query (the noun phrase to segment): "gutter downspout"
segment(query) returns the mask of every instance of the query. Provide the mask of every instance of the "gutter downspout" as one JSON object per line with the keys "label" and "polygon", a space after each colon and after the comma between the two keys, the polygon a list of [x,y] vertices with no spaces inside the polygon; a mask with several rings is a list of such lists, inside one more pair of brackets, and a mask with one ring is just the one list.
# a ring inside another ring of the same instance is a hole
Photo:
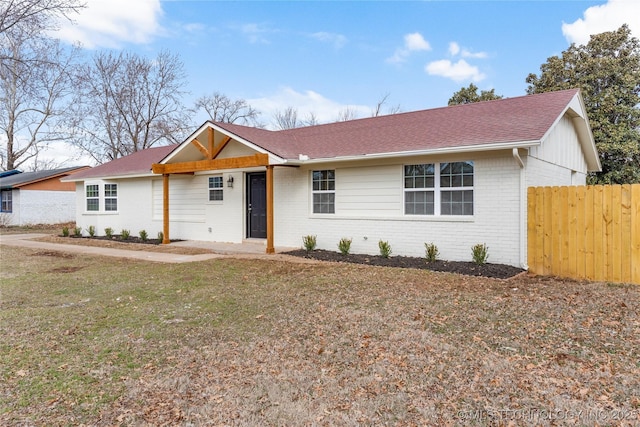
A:
{"label": "gutter downspout", "polygon": [[519,212],[519,231],[520,245],[519,255],[521,268],[528,270],[529,268],[527,264],[526,254],[527,236],[527,222],[526,213],[527,206],[526,171],[525,164],[519,153],[518,148],[513,148],[512,151],[513,156],[520,168],[519,181],[520,191],[520,195],[519,199],[520,203]]}

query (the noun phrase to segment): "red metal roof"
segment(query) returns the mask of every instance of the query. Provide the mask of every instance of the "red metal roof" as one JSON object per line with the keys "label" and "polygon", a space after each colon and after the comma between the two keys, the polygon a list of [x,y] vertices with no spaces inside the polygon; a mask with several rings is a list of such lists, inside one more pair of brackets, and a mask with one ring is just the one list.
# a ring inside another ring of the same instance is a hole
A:
{"label": "red metal roof", "polygon": [[481,145],[540,140],[560,116],[577,93],[577,89],[562,91],[418,111],[277,131],[271,131],[224,123],[214,124],[284,159],[297,159],[301,153],[311,158],[328,158],[475,146]]}

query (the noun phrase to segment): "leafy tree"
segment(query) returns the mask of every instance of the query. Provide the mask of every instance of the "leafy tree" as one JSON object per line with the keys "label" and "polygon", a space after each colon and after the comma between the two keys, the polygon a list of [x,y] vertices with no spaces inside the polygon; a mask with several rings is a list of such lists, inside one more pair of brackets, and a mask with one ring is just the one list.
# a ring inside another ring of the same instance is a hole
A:
{"label": "leafy tree", "polygon": [[640,42],[632,36],[628,25],[624,25],[617,30],[591,36],[590,41],[585,45],[572,45],[559,56],[550,57],[541,67],[540,75],[530,74],[525,81],[530,85],[526,91],[530,94],[580,87],[585,102],[590,123],[602,166],[602,172],[589,177],[589,183],[640,183]]}
{"label": "leafy tree", "polygon": [[231,123],[237,123],[245,125],[253,124],[257,125],[257,118],[260,112],[254,108],[243,99],[233,100],[225,95],[216,92],[215,94],[203,96],[197,99],[195,104],[196,110],[204,110],[212,121]]}
{"label": "leafy tree", "polygon": [[182,106],[181,99],[185,82],[185,76],[182,63],[178,56],[163,51],[153,60],[132,53],[120,52],[119,54],[100,52],[95,55],[92,62],[85,65],[78,76],[78,89],[75,116],[77,120],[73,125],[78,132],[73,142],[100,163],[127,155],[153,146],[179,142],[190,126],[187,110]]}
{"label": "leafy tree", "polygon": [[448,105],[453,105],[468,104],[483,101],[502,99],[504,97],[495,94],[495,88],[488,91],[482,90],[478,95],[478,87],[471,83],[468,88],[462,87],[459,91],[455,92],[448,102]]}

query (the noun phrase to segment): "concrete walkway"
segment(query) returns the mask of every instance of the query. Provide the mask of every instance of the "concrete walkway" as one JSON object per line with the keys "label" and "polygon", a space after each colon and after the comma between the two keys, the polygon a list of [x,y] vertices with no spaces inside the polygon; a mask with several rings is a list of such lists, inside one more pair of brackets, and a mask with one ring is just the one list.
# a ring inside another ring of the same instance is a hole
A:
{"label": "concrete walkway", "polygon": [[[175,242],[170,245],[206,249],[212,251],[211,253],[191,255],[157,252],[139,251],[101,247],[44,242],[35,240],[49,235],[45,234],[9,234],[0,236],[0,254],[9,247],[22,247],[71,253],[98,255],[167,263],[179,263],[194,262],[225,257],[236,258],[287,259],[295,258],[280,254],[269,255],[265,254],[265,245],[261,241],[239,244],[190,241]],[[278,252],[289,250],[293,248],[281,248]]]}

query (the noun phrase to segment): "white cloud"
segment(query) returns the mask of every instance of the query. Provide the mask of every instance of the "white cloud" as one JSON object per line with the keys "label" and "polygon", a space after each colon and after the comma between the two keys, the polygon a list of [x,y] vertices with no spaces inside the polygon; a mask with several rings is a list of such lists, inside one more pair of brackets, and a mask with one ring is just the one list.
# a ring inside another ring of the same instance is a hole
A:
{"label": "white cloud", "polygon": [[463,59],[461,59],[454,63],[449,60],[440,60],[431,62],[425,66],[425,70],[428,74],[445,77],[457,82],[461,82],[466,80],[470,80],[476,82],[483,80],[486,76],[479,71],[478,67],[469,64]]}
{"label": "white cloud", "polygon": [[324,32],[317,32],[312,34],[311,33],[311,37],[319,41],[323,42],[327,42],[333,44],[336,49],[342,48],[347,42],[347,38],[340,34]]}
{"label": "white cloud", "polygon": [[248,23],[250,24],[245,24],[240,27],[240,31],[247,37],[250,43],[257,44],[270,44],[269,40],[265,37],[265,33],[266,34],[274,32],[262,24]]}
{"label": "white cloud", "polygon": [[464,58],[469,58],[482,59],[487,58],[488,55],[484,52],[472,52],[465,48],[461,48],[457,42],[449,42],[449,55],[454,56],[459,55]]}
{"label": "white cloud", "polygon": [[79,15],[74,18],[75,23],[62,22],[60,29],[56,31],[55,36],[70,43],[80,42],[85,48],[118,48],[124,43],[145,44],[151,42],[153,38],[163,31],[158,21],[163,13],[159,0],[132,1],[128,0],[86,0],[87,7],[81,11]]}
{"label": "white cloud", "polygon": [[289,87],[282,87],[275,93],[262,98],[246,99],[249,104],[261,112],[263,121],[268,121],[272,120],[276,112],[285,110],[286,108],[291,107],[297,111],[297,116],[299,120],[304,120],[313,114],[319,123],[334,122],[337,118],[339,113],[347,108],[357,113],[360,117],[370,115],[371,110],[370,107],[364,106],[339,104],[339,102],[333,101],[314,91],[310,90],[299,92]]}
{"label": "white cloud", "polygon": [[403,47],[396,49],[394,55],[386,59],[387,62],[392,63],[400,63],[405,61],[411,53],[419,51],[427,51],[431,50],[430,44],[425,40],[421,34],[416,32],[404,35],[404,43]]}
{"label": "white cloud", "polygon": [[584,44],[588,43],[591,35],[615,30],[626,23],[635,37],[640,37],[640,3],[636,0],[610,0],[606,3],[601,5],[589,7],[584,13],[582,18],[578,19],[572,23],[562,23],[562,32],[569,43]]}

